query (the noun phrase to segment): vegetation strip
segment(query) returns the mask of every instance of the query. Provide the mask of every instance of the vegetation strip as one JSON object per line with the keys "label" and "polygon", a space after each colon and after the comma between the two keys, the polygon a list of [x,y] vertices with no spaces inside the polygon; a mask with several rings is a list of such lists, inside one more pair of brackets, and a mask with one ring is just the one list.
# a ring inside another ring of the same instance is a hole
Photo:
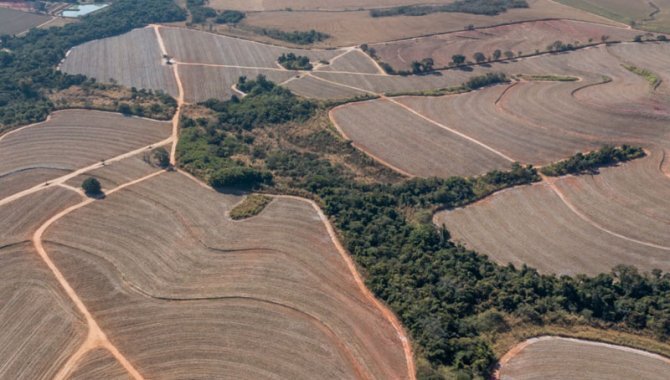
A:
{"label": "vegetation strip", "polygon": [[272,198],[268,196],[260,194],[252,194],[247,196],[244,200],[233,208],[230,212],[230,217],[234,220],[240,220],[252,217],[261,213],[265,208],[272,200]]}
{"label": "vegetation strip", "polygon": [[632,147],[625,144],[620,147],[605,146],[599,150],[591,152],[585,154],[579,153],[566,160],[542,167],[540,170],[542,174],[555,177],[570,174],[595,174],[602,167],[609,166],[639,158],[645,157],[645,153],[643,149],[639,147]]}

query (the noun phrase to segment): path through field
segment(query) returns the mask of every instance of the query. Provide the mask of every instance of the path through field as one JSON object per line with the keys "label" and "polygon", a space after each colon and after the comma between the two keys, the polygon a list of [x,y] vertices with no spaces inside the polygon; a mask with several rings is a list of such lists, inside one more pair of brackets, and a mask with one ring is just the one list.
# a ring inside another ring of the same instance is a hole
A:
{"label": "path through field", "polygon": [[[52,259],[44,239],[45,233],[64,219],[71,219],[70,215],[103,201],[85,197],[82,191],[69,184],[73,180],[86,174],[115,167],[156,147],[171,144],[170,159],[172,165],[176,164],[176,148],[179,136],[179,120],[185,101],[183,84],[180,75],[180,62],[174,60],[171,65],[178,91],[177,100],[178,106],[172,121],[172,129],[171,136],[163,140],[105,159],[98,163],[88,165],[0,199],[0,206],[10,205],[27,197],[38,195],[55,187],[66,189],[84,198],[81,202],[65,208],[48,217],[32,234],[31,241],[37,253],[81,315],[87,328],[86,338],[58,370],[54,377],[59,380],[69,378],[78,368],[80,364],[89,353],[105,350],[123,367],[129,376],[135,379],[143,379],[142,368],[138,368],[133,358],[126,355],[109,337],[113,335],[103,329],[95,313],[92,313],[76,285],[71,284],[61,270]],[[328,236],[348,270],[349,274],[363,296],[367,307],[378,311],[392,327],[399,340],[405,363],[405,373],[398,374],[398,378],[415,379],[413,356],[410,341],[398,320],[389,309],[379,302],[366,287],[352,259],[340,243],[334,230],[328,219],[314,202],[303,198],[277,196],[281,199],[290,199],[309,203],[326,229]],[[156,170],[148,174],[128,180],[104,191],[107,197],[144,183],[164,174],[166,170]],[[161,52],[165,57],[168,53],[159,26],[152,25]],[[361,378],[374,378],[367,365],[356,369]],[[14,133],[36,127],[32,125],[1,136],[0,141]],[[342,343],[343,349],[348,352],[350,343],[343,338],[337,337]],[[347,49],[334,59],[340,58],[351,51]],[[192,176],[186,175],[203,186],[208,187]],[[320,322],[327,326],[327,321]]]}

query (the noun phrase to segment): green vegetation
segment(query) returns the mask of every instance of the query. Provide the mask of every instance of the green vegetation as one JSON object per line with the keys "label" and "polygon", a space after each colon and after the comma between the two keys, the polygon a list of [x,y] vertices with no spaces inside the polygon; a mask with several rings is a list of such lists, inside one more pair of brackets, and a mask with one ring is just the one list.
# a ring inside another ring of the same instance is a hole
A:
{"label": "green vegetation", "polygon": [[61,28],[33,29],[23,37],[0,36],[0,41],[3,47],[9,49],[11,53],[4,52],[0,57],[0,124],[8,126],[31,123],[44,120],[49,113],[54,110],[54,105],[48,98],[49,91],[66,89],[74,85],[80,85],[87,79],[81,75],[68,75],[56,70],[57,65],[69,49],[76,45],[92,40],[121,34],[150,23],[177,21],[185,19],[185,13],[171,0],[147,0],[140,2],[132,0],[119,0],[114,2],[103,12],[97,12],[82,18],[80,22],[69,24]]}
{"label": "green vegetation", "polygon": [[457,0],[452,3],[445,5],[425,5],[403,6],[379,9],[374,9],[369,12],[372,17],[407,16],[421,16],[433,13],[442,12],[456,12],[476,14],[494,16],[514,8],[528,8],[528,3],[524,0]]}
{"label": "green vegetation", "polygon": [[555,75],[551,74],[547,75],[530,75],[522,74],[518,77],[530,81],[550,81],[567,82],[578,81],[579,78],[571,76]]}
{"label": "green vegetation", "polygon": [[196,24],[204,23],[210,18],[217,17],[217,12],[212,8],[205,6],[207,2],[206,0],[187,0],[187,7],[191,15],[191,23]]}
{"label": "green vegetation", "polygon": [[245,18],[245,14],[243,12],[232,10],[225,10],[218,14],[215,20],[217,24],[238,24],[241,20]]}
{"label": "green vegetation", "polygon": [[[515,164],[509,171],[495,171],[476,178],[420,178],[401,180],[374,163],[326,128],[327,123],[311,129],[304,125],[316,122],[325,110],[319,110],[306,124],[302,113],[280,125],[268,122],[256,123],[246,132],[255,137],[237,140],[245,147],[247,160],[258,170],[272,172],[273,182],[260,185],[266,191],[297,194],[316,199],[338,229],[345,245],[367,275],[367,286],[393,309],[410,332],[415,343],[419,378],[439,379],[446,373],[463,378],[480,378],[488,376],[496,359],[493,349],[501,332],[520,326],[563,326],[569,329],[582,327],[609,328],[665,339],[670,338],[670,275],[655,271],[650,274],[640,274],[633,268],[621,266],[595,277],[542,275],[527,267],[501,266],[452,242],[448,230],[431,224],[430,215],[436,210],[463,206],[507,187],[526,184],[539,180],[536,169]],[[185,156],[195,156],[220,148],[210,133],[201,133],[194,144],[180,148],[195,149],[201,152],[179,152]],[[183,163],[185,169],[199,175],[217,169],[217,160],[202,162],[204,169]],[[268,107],[284,107],[295,100],[289,92],[281,92],[288,102],[263,103]],[[209,127],[228,133],[234,125],[215,122]],[[237,102],[257,103],[254,98],[272,90],[259,91]],[[226,121],[228,110],[219,110]],[[410,215],[429,215],[422,219]]]}
{"label": "green vegetation", "polygon": [[82,184],[81,186],[84,191],[86,195],[94,197],[102,194],[102,190],[100,182],[95,178],[91,177],[85,179]]}
{"label": "green vegetation", "polygon": [[278,63],[288,70],[312,70],[313,67],[309,60],[309,58],[305,56],[297,56],[293,53],[286,54],[282,54],[278,59]]}
{"label": "green vegetation", "polygon": [[433,71],[434,61],[432,58],[425,58],[420,61],[413,61],[411,64],[411,68],[412,74],[418,75],[423,74],[429,73]]}
{"label": "green vegetation", "polygon": [[257,33],[274,39],[288,42],[300,45],[307,45],[326,40],[326,39],[330,38],[330,35],[315,30],[305,31],[296,31],[288,32],[273,28],[256,28],[250,27],[251,30]]}
{"label": "green vegetation", "polygon": [[467,81],[463,85],[464,89],[473,90],[492,85],[510,82],[505,73],[499,72],[497,73],[485,73],[487,74],[472,77]]}
{"label": "green vegetation", "polygon": [[647,69],[637,67],[633,65],[623,64],[622,66],[626,69],[644,78],[650,85],[654,89],[658,88],[662,81],[662,80],[659,76]]}
{"label": "green vegetation", "polygon": [[163,147],[155,148],[151,153],[151,157],[157,166],[165,169],[170,166],[170,155],[168,151]]}
{"label": "green vegetation", "polygon": [[245,198],[242,202],[234,207],[230,212],[230,217],[235,220],[239,220],[249,218],[256,215],[260,214],[265,208],[272,200],[272,198],[268,196],[259,194],[251,194]]}
{"label": "green vegetation", "polygon": [[618,163],[640,158],[645,156],[644,150],[639,147],[632,147],[625,144],[620,147],[605,146],[598,150],[586,154],[578,153],[570,158],[541,168],[541,172],[548,176],[560,176],[570,174],[590,174],[597,173],[598,168],[614,165]]}

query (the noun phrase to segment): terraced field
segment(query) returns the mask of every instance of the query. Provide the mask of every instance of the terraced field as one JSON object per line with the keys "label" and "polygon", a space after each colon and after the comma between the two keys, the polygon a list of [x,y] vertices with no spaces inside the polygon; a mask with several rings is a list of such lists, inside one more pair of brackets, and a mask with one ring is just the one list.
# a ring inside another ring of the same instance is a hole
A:
{"label": "terraced field", "polygon": [[502,365],[499,378],[502,380],[547,379],[585,378],[592,379],[632,379],[657,380],[664,379],[670,368],[670,362],[667,358],[641,351],[625,347],[580,340],[555,337],[542,337],[532,339],[521,344],[518,352]]}

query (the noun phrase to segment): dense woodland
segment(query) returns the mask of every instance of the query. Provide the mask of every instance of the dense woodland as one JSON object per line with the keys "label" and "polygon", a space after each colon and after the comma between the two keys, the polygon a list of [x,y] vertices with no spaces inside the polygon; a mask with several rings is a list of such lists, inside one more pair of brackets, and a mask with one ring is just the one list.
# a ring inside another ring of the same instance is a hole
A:
{"label": "dense woodland", "polygon": [[81,22],[73,23],[60,28],[40,29],[32,29],[26,36],[18,38],[5,35],[0,37],[0,43],[3,49],[9,49],[0,53],[0,124],[9,126],[30,123],[43,120],[54,109],[54,105],[47,99],[47,92],[65,89],[73,85],[81,85],[86,78],[80,75],[68,75],[55,69],[70,48],[88,41],[118,35],[150,23],[185,20],[186,13],[171,0],[118,0],[102,12],[97,12],[82,18]]}
{"label": "dense woodland", "polygon": [[[670,275],[659,272],[640,274],[636,269],[622,266],[595,277],[542,275],[532,268],[497,265],[487,258],[453,243],[447,230],[433,225],[430,216],[435,210],[462,206],[506,187],[526,184],[540,180],[536,169],[515,164],[507,171],[494,171],[476,178],[436,178],[383,181],[359,181],[349,167],[376,165],[351,152],[353,148],[333,133],[323,130],[293,135],[287,131],[321,112],[320,106],[296,97],[288,91],[260,78],[243,81],[250,93],[246,98],[203,103],[217,114],[217,120],[183,120],[186,126],[179,149],[180,161],[184,168],[217,184],[221,177],[220,163],[236,169],[225,169],[226,186],[234,185],[234,178],[243,178],[238,185],[273,192],[291,192],[316,199],[336,225],[348,249],[366,273],[368,286],[396,312],[413,337],[419,358],[420,379],[440,379],[447,372],[461,378],[480,378],[488,376],[496,360],[491,347],[491,334],[510,329],[509,321],[518,320],[531,324],[590,325],[652,335],[661,340],[670,338]],[[326,156],[339,153],[348,160],[346,166],[330,160]],[[261,135],[286,142],[275,146],[259,142]],[[251,113],[250,119],[238,120],[240,110]],[[241,154],[250,158],[246,163],[234,159]],[[241,175],[240,165],[253,166]]]}

